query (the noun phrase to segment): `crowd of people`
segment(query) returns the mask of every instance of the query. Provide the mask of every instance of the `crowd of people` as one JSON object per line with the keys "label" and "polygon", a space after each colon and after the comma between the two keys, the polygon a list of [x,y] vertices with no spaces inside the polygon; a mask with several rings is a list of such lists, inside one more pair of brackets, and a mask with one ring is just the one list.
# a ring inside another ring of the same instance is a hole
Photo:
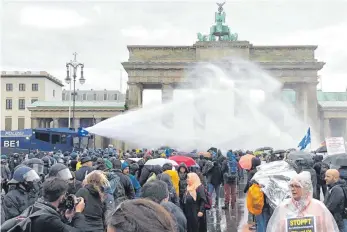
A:
{"label": "crowd of people", "polygon": [[[115,150],[111,148],[105,150],[85,151],[80,153],[36,152],[25,155],[23,154],[2,155],[1,160],[2,199],[1,210],[2,231],[7,231],[15,226],[22,227],[30,221],[32,231],[130,231],[158,231],[199,232],[207,231],[206,212],[212,207],[218,207],[220,187],[224,182],[225,200],[224,209],[235,208],[236,198],[236,186],[238,181],[242,176],[237,161],[239,156],[230,150],[225,158],[220,151],[212,152],[212,157],[197,156],[195,165],[188,166],[183,162],[175,166],[170,162],[165,162],[161,165],[146,165],[147,161],[158,158],[168,158],[171,154],[166,154],[155,151],[129,151],[121,155]],[[216,195],[216,200],[212,206],[211,195],[214,191]]]}
{"label": "crowd of people", "polygon": [[[223,155],[220,150],[209,150],[210,156],[195,156],[195,164],[189,165],[183,162],[176,165],[169,161],[168,157],[177,155],[173,152],[163,152],[148,150],[136,150],[128,151],[123,154],[111,147],[105,150],[86,150],[82,152],[35,152],[28,154],[1,155],[1,189],[2,193],[1,210],[1,231],[36,231],[55,231],[132,232],[136,231],[147,232],[165,231],[172,232],[207,232],[207,212],[212,208],[220,208],[224,210],[232,210],[236,208],[236,195],[241,180],[247,172],[247,178],[244,192],[253,198],[253,202],[261,201],[261,207],[249,214],[249,222],[256,222],[247,229],[259,232],[288,232],[288,218],[314,217],[316,231],[323,232],[347,231],[347,219],[345,209],[347,168],[333,169],[323,162],[323,156],[317,155],[307,159],[286,160],[286,156],[254,156],[251,161],[251,169],[243,170],[239,162],[243,155],[253,153],[229,150]],[[275,209],[270,205],[266,195],[256,195],[256,183],[253,178],[262,163],[278,161],[283,159],[294,166],[297,175],[288,182],[292,198],[285,199]],[[168,161],[158,165],[152,165],[147,161],[162,158]],[[224,190],[224,204],[219,206],[220,190]],[[322,192],[324,200],[320,198]]]}

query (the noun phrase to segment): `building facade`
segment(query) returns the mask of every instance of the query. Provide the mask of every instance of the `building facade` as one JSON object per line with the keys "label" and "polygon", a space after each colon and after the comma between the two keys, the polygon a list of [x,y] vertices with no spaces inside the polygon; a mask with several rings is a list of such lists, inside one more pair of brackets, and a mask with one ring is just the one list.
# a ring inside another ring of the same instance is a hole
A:
{"label": "building facade", "polygon": [[43,71],[37,72],[21,72],[17,71],[13,72],[2,71],[1,76],[1,130],[14,130],[31,128],[31,119],[30,112],[27,108],[28,106],[37,101],[49,101],[53,102],[57,101],[61,101],[62,95],[62,82],[48,73]]}
{"label": "building facade", "polygon": [[[76,101],[105,101],[120,102],[124,102],[125,100],[125,94],[124,94],[117,90],[92,90],[94,89],[88,90],[78,90],[77,88],[76,93]],[[72,95],[70,94],[74,91],[66,90],[64,89],[62,93],[62,100],[65,101],[69,101],[72,99]]]}
{"label": "building facade", "polygon": [[[127,107],[132,108],[142,107],[143,89],[161,89],[163,102],[172,99],[174,89],[184,85],[184,77],[196,63],[219,62],[223,65],[223,58],[228,57],[236,57],[256,63],[263,69],[269,73],[283,84],[284,93],[292,93],[294,106],[299,117],[306,125],[311,127],[311,132],[315,138],[322,140],[326,137],[331,136],[332,127],[344,127],[336,134],[346,137],[347,100],[326,101],[326,99],[318,99],[317,93],[318,73],[326,63],[317,60],[314,53],[318,46],[312,45],[263,46],[257,46],[247,41],[237,41],[238,35],[230,32],[230,28],[224,24],[226,14],[221,6],[215,14],[215,25],[211,27],[210,34],[204,36],[199,33],[197,42],[190,46],[185,46],[131,45],[127,46],[129,53],[129,60],[121,63],[128,74],[128,88]],[[340,123],[333,122],[338,120]]]}

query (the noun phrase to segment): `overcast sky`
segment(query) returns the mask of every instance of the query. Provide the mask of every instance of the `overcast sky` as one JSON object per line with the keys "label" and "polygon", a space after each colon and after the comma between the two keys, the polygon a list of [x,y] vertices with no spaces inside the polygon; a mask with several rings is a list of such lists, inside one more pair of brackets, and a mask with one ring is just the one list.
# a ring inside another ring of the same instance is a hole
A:
{"label": "overcast sky", "polygon": [[[77,87],[81,89],[119,89],[121,64],[128,59],[127,45],[191,45],[196,43],[196,32],[209,33],[209,27],[214,23],[214,13],[217,8],[215,1],[169,1],[123,1],[24,1],[2,0],[1,70],[44,70],[63,80],[66,74],[65,63],[73,58],[72,53],[77,52],[79,61],[85,64],[86,85]],[[233,32],[239,33],[239,40],[246,40],[255,45],[305,45],[310,44],[319,46],[316,55],[318,60],[326,62],[326,67],[319,73],[323,78],[323,91],[345,91],[347,84],[347,0],[244,0],[232,1],[228,0],[224,8],[227,14],[226,20]],[[144,97],[146,101],[160,98],[160,93],[146,92]],[[125,91],[126,74],[123,69],[123,88]]]}

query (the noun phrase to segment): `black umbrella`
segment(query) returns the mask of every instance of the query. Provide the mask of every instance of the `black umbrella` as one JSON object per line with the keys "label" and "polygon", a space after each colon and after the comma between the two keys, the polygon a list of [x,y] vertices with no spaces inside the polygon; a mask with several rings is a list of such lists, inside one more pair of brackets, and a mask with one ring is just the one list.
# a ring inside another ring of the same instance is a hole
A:
{"label": "black umbrella", "polygon": [[258,151],[272,150],[271,151],[274,149],[271,147],[262,147],[257,149],[256,148],[255,152]]}
{"label": "black umbrella", "polygon": [[272,152],[274,153],[272,154],[279,154],[284,153],[287,151],[285,150],[276,150]]}
{"label": "black umbrella", "polygon": [[299,159],[303,159],[308,161],[312,161],[312,155],[306,152],[302,151],[294,151],[290,152],[287,156],[288,161],[289,160],[293,160],[294,161]]}
{"label": "black umbrella", "polygon": [[316,151],[316,153],[326,153],[327,151],[327,150],[326,146],[323,146],[319,147]]}
{"label": "black umbrella", "polygon": [[331,165],[336,166],[347,166],[347,154],[345,153],[340,154],[328,155],[323,159],[323,163],[324,162]]}

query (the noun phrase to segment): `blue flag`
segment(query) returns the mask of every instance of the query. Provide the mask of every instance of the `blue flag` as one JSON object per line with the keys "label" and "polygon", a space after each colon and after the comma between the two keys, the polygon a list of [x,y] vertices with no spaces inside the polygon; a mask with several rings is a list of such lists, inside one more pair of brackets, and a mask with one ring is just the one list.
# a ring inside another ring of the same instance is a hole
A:
{"label": "blue flag", "polygon": [[78,136],[83,137],[88,135],[89,133],[89,132],[85,130],[81,127],[79,128],[78,129]]}
{"label": "blue flag", "polygon": [[308,128],[308,130],[306,134],[303,139],[302,139],[298,145],[298,147],[301,149],[299,150],[304,150],[311,142],[311,137],[310,128]]}

